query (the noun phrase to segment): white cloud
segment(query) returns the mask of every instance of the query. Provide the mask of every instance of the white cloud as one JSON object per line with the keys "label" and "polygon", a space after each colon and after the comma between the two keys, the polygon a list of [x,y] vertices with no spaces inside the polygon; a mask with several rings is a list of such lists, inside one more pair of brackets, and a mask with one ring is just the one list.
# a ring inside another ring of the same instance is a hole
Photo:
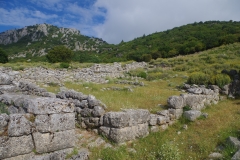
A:
{"label": "white cloud", "polygon": [[103,7],[107,9],[106,21],[103,24],[95,26],[94,29],[98,36],[110,43],[118,43],[122,40],[127,41],[131,40],[144,34],[149,34],[153,33],[157,31],[163,31],[178,26],[190,23],[202,21],[213,20],[233,20],[240,21],[240,11],[238,7],[240,6],[240,0],[217,0],[219,1],[211,0],[190,0],[148,0],[150,1],[142,0],[123,0],[119,1],[109,0],[99,0],[93,5],[96,7]]}
{"label": "white cloud", "polygon": [[26,8],[16,8],[7,10],[2,8],[0,8],[0,13],[1,17],[0,21],[0,25],[16,26],[21,27],[29,25],[32,25],[46,22],[47,21],[58,17],[57,15],[53,14],[45,14],[39,11],[36,11],[30,10]]}

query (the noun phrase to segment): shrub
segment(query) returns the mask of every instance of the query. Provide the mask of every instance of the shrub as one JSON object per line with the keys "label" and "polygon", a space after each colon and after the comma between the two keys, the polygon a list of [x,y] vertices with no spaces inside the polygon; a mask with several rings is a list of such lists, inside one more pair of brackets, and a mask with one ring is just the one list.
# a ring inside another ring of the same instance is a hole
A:
{"label": "shrub", "polygon": [[214,81],[216,81],[216,85],[217,85],[222,88],[223,86],[230,83],[231,81],[231,79],[228,75],[224,74],[219,74],[216,76],[216,80]]}
{"label": "shrub", "polygon": [[0,63],[7,63],[8,61],[8,57],[6,53],[0,48]]}
{"label": "shrub", "polygon": [[60,63],[60,68],[69,68],[70,64],[65,62],[61,62],[63,63]]}
{"label": "shrub", "polygon": [[145,62],[150,62],[152,58],[152,55],[150,54],[146,54],[142,55],[141,59]]}
{"label": "shrub", "polygon": [[49,51],[47,55],[46,56],[48,60],[50,63],[63,62],[70,62],[73,56],[73,52],[71,50],[64,46],[57,46],[55,47]]}
{"label": "shrub", "polygon": [[205,85],[209,83],[209,75],[207,75],[203,73],[199,72],[194,72],[196,73],[191,74],[189,78],[188,79],[188,83],[190,84]]}

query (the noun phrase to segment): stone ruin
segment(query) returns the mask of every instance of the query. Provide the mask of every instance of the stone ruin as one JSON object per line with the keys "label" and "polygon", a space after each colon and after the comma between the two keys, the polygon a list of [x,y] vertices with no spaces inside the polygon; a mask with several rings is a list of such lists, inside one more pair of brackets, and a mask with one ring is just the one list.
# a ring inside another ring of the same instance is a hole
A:
{"label": "stone ruin", "polygon": [[[157,114],[151,114],[148,110],[140,109],[126,109],[119,112],[106,112],[106,105],[91,95],[84,95],[83,93],[72,90],[64,90],[56,94],[50,93],[34,84],[22,80],[15,71],[11,71],[7,72],[1,72],[0,77],[0,102],[5,104],[10,115],[4,114],[0,114],[0,159],[53,159],[51,158],[63,159],[72,151],[75,145],[75,125],[88,130],[92,130],[104,136],[114,142],[120,143],[138,138],[147,136],[151,132],[156,132],[161,129],[165,129],[172,124],[183,115],[188,119],[193,121],[202,114],[200,110],[211,104],[216,104],[219,100],[219,89],[216,85],[209,88],[194,85],[192,86],[186,84],[184,87],[188,93],[177,96],[172,96],[168,98],[168,109],[158,111]],[[78,158],[87,159],[89,153],[86,151],[78,153]],[[182,110],[186,105],[191,109],[187,111]]]}
{"label": "stone ruin", "polygon": [[62,86],[64,82],[70,82],[83,81],[97,83],[105,83],[109,82],[107,78],[116,78],[125,77],[124,73],[128,72],[131,70],[139,68],[143,68],[147,67],[147,63],[143,62],[133,62],[129,64],[123,65],[120,64],[122,63],[116,63],[116,61],[113,65],[107,64],[95,64],[92,66],[88,68],[76,69],[66,70],[68,69],[49,69],[42,67],[38,67],[26,68],[22,71],[14,71],[10,68],[0,67],[0,73],[9,75],[14,82],[17,83],[20,81],[34,83],[38,83],[49,84],[53,83]]}

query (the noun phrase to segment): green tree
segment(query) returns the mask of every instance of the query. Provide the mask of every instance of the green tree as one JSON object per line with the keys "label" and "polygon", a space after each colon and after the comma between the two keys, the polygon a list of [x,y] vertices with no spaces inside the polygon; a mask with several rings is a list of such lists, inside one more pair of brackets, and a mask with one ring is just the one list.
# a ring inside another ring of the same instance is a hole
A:
{"label": "green tree", "polygon": [[142,60],[146,62],[150,62],[152,58],[151,54],[143,54],[141,58]]}
{"label": "green tree", "polygon": [[62,46],[57,46],[50,50],[46,56],[48,60],[50,63],[63,62],[70,62],[73,56],[74,55],[72,51],[66,47],[61,45]]}
{"label": "green tree", "polygon": [[6,53],[5,53],[3,49],[0,48],[0,63],[7,63],[8,61],[8,57]]}

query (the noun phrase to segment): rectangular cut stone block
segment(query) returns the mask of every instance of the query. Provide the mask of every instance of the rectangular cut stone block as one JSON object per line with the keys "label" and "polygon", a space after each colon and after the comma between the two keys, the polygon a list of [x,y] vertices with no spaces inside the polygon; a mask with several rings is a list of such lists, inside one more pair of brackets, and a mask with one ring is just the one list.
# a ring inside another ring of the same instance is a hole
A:
{"label": "rectangular cut stone block", "polygon": [[61,131],[70,130],[75,128],[75,114],[73,113],[67,113],[63,114],[54,114],[47,116],[49,115],[37,115],[35,121],[36,129],[37,131],[42,133],[49,132],[54,132]]}
{"label": "rectangular cut stone block", "polygon": [[31,153],[34,148],[33,140],[31,135],[27,135],[29,136],[13,137],[0,137],[0,159],[2,159],[16,156]]}
{"label": "rectangular cut stone block", "polygon": [[11,137],[16,136],[29,135],[31,132],[32,123],[27,119],[26,119],[25,115],[21,114],[11,114],[10,117],[10,122],[8,126],[8,135]]}
{"label": "rectangular cut stone block", "polygon": [[36,131],[39,132],[43,133],[48,132],[50,132],[51,128],[50,127],[50,116],[46,115],[37,115],[35,121]]}
{"label": "rectangular cut stone block", "polygon": [[66,113],[70,113],[74,112],[74,106],[73,104],[68,102],[69,101],[54,98],[44,97],[38,97],[40,98],[29,99],[24,103],[24,107],[28,109],[26,110],[30,113],[37,114],[35,115],[44,114],[49,114]]}
{"label": "rectangular cut stone block", "polygon": [[69,130],[65,131],[52,133],[42,133],[44,134],[37,132],[33,133],[34,140],[37,154],[38,153],[45,153],[59,150],[63,149],[70,148],[74,147],[75,143],[75,131],[73,130]]}
{"label": "rectangular cut stone block", "polygon": [[51,132],[61,131],[70,130],[75,128],[75,113],[66,113],[64,114],[54,114],[50,115],[50,126]]}
{"label": "rectangular cut stone block", "polygon": [[129,126],[134,126],[138,124],[142,124],[148,122],[150,118],[150,112],[148,110],[142,109],[126,109],[122,111],[126,112],[130,117],[130,121]]}
{"label": "rectangular cut stone block", "polygon": [[146,124],[139,124],[135,126],[128,127],[122,128],[117,128],[101,127],[100,129],[103,134],[112,140],[117,143],[121,143],[126,141],[133,140],[133,139],[147,136],[149,133],[148,127],[148,123],[144,123]]}
{"label": "rectangular cut stone block", "polygon": [[133,109],[125,109],[127,110],[123,110],[123,112],[109,112],[104,115],[103,120],[104,126],[106,126],[116,128],[120,128],[134,126],[148,122],[150,118],[150,113],[148,110],[140,109],[135,110]]}
{"label": "rectangular cut stone block", "polygon": [[103,122],[104,126],[112,127],[117,128],[122,128],[128,126],[129,126],[130,118],[130,116],[125,112],[109,112],[105,114],[103,118]]}

